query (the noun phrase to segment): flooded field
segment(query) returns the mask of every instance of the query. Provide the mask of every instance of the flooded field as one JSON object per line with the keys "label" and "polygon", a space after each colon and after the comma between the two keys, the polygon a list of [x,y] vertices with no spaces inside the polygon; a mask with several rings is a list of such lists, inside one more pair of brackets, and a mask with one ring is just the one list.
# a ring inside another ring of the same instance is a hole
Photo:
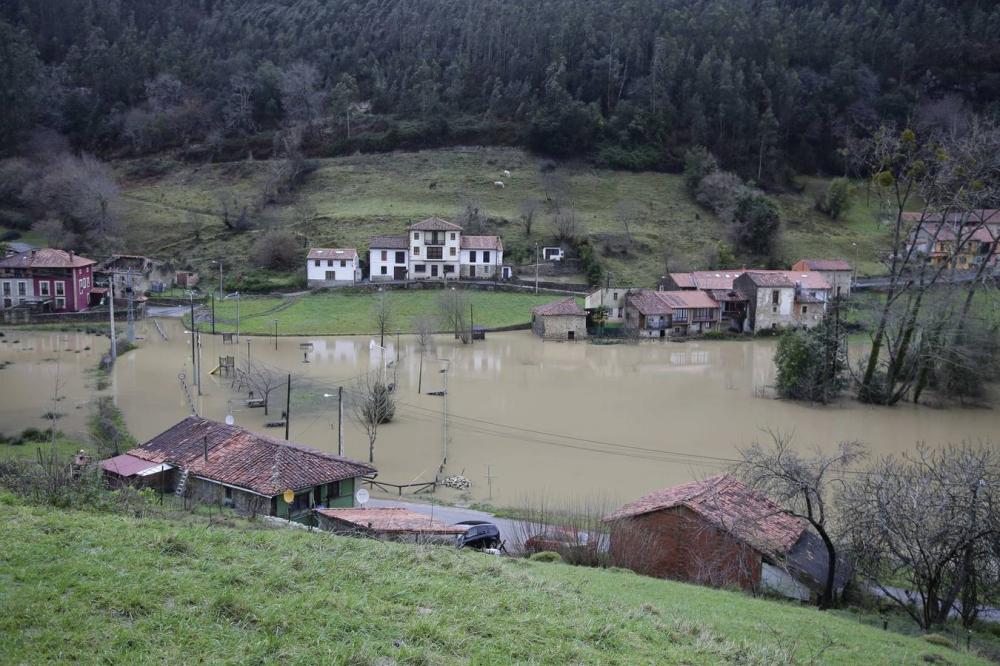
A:
{"label": "flooded field", "polygon": [[[609,501],[629,500],[650,490],[720,471],[736,454],[736,448],[764,436],[764,428],[794,431],[798,446],[828,446],[843,438],[865,441],[876,454],[905,451],[921,440],[933,444],[990,438],[1000,445],[1000,412],[988,409],[937,409],[904,405],[892,409],[865,407],[847,399],[837,406],[812,407],[755,396],[773,380],[773,341],[662,343],[604,346],[575,343],[543,343],[528,332],[488,334],[488,340],[472,346],[455,345],[450,336],[436,336],[437,347],[423,358],[423,395],[417,393],[420,358],[414,338],[401,337],[397,368],[395,336],[386,336],[387,375],[397,383],[397,417],[378,431],[375,459],[381,481],[402,484],[433,479],[447,451],[446,474],[464,474],[474,485],[462,498],[513,507],[536,497],[564,501],[597,496]],[[179,374],[185,373],[196,409],[205,417],[221,420],[230,412],[238,424],[282,438],[285,430],[264,428],[265,422],[279,417],[285,401],[284,387],[273,394],[270,415],[242,406],[229,378],[208,374],[222,355],[232,355],[241,367],[247,363],[247,337],[228,345],[218,336],[202,335],[202,396],[193,385],[189,336],[177,320],[160,320],[168,339],[163,341],[151,322],[139,322],[140,348],[121,357],[105,392],[113,394],[133,434],[145,441],[191,412]],[[72,435],[84,434],[89,404],[99,392],[92,371],[108,344],[106,337],[77,333],[14,331],[0,346],[0,388],[0,429],[9,432],[45,424],[58,374],[60,427]],[[369,348],[370,337],[277,338],[253,336],[248,346],[251,359],[282,373],[292,372],[291,440],[336,452],[336,388],[343,385],[350,395],[357,375],[382,368],[382,350]],[[367,460],[368,440],[345,408],[346,455]],[[443,499],[459,499],[458,491],[438,491]],[[448,399],[425,393],[442,390],[448,382]]]}

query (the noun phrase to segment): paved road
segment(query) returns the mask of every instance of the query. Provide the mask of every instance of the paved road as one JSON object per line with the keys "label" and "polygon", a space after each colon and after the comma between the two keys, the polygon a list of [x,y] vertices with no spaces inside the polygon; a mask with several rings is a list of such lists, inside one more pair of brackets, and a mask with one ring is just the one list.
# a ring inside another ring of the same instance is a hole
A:
{"label": "paved road", "polygon": [[189,312],[189,306],[147,306],[147,317],[180,318]]}

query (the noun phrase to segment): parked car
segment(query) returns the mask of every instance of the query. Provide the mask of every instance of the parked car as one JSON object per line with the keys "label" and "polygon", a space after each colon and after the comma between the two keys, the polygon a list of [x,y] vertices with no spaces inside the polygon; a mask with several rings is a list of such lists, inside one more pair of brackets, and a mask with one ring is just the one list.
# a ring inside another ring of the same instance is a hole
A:
{"label": "parked car", "polygon": [[471,520],[456,523],[456,525],[463,526],[468,526],[468,530],[464,534],[457,536],[457,544],[460,548],[465,547],[471,548],[479,550],[486,548],[497,548],[501,546],[500,532],[496,525],[487,521]]}

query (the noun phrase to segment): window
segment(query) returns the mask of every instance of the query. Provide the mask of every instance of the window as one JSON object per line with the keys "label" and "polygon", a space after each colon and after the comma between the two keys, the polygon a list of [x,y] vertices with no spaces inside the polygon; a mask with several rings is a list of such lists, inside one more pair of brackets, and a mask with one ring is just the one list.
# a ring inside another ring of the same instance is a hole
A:
{"label": "window", "polygon": [[414,267],[414,271],[417,273],[425,273],[426,271],[426,265],[424,264],[419,264]]}
{"label": "window", "polygon": [[11,283],[7,281],[6,281],[4,282],[3,283],[3,295],[7,296],[11,295]]}
{"label": "window", "polygon": [[470,251],[469,255],[469,259],[470,263],[475,263],[477,260],[477,252],[475,251]]}
{"label": "window", "polygon": [[455,268],[453,265],[447,264],[445,265],[444,266],[444,273],[453,273]]}
{"label": "window", "polygon": [[335,271],[326,271],[325,274],[325,279],[328,280],[336,280],[336,275]]}
{"label": "window", "polygon": [[450,240],[454,241],[456,239],[456,235],[453,231],[450,235]]}
{"label": "window", "polygon": [[328,501],[341,495],[340,488],[340,482],[334,482],[327,484],[327,489],[326,496]]}
{"label": "window", "polygon": [[58,310],[64,309],[66,304],[65,298],[61,297],[57,297],[55,300],[55,308]]}
{"label": "window", "polygon": [[343,260],[342,258],[341,263],[341,268],[346,268],[347,266],[347,260]]}
{"label": "window", "polygon": [[483,263],[489,263],[490,261],[490,255],[489,251],[483,251],[482,255],[482,259]]}
{"label": "window", "polygon": [[309,494],[307,491],[306,493],[296,494],[293,502],[290,508],[291,511],[300,511],[308,509],[310,505],[310,499]]}
{"label": "window", "polygon": [[383,265],[380,270],[381,275],[387,275],[387,267]]}
{"label": "window", "polygon": [[[26,283],[23,281],[18,281],[18,296],[26,296]],[[64,283],[56,283],[61,285]]]}
{"label": "window", "polygon": [[58,296],[65,296],[65,283],[60,281],[55,281],[55,294]]}
{"label": "window", "polygon": [[395,254],[395,263],[400,264],[405,263],[406,259],[405,258],[405,253],[402,251],[397,251]]}
{"label": "window", "polygon": [[620,306],[617,311],[617,317],[620,318],[622,317],[622,309]]}
{"label": "window", "polygon": [[420,254],[420,247],[418,246],[414,246],[413,251],[413,252],[415,256],[419,256]]}
{"label": "window", "polygon": [[413,235],[413,239],[415,240],[419,240],[419,234],[418,232],[414,232]]}
{"label": "window", "polygon": [[314,261],[314,265],[315,267],[319,267],[321,263],[319,259],[315,259]]}
{"label": "window", "polygon": [[[432,246],[427,248],[427,259],[443,259],[443,248],[439,246]],[[454,248],[451,249],[454,250]]]}
{"label": "window", "polygon": [[230,500],[232,499],[232,488],[231,488],[227,486],[225,488],[225,499]]}
{"label": "window", "polygon": [[616,301],[617,301],[619,297],[617,292],[614,292],[613,295],[613,300]]}
{"label": "window", "polygon": [[801,309],[801,313],[804,315],[808,313],[808,306],[803,305]]}
{"label": "window", "polygon": [[455,247],[451,247],[450,246],[449,251],[450,256],[456,256],[456,249]]}
{"label": "window", "polygon": [[780,292],[777,290],[772,290],[772,304],[776,305],[779,304],[780,298]]}
{"label": "window", "polygon": [[50,282],[46,281],[39,282],[39,292],[40,296],[44,296],[46,297],[50,296]]}
{"label": "window", "polygon": [[382,250],[381,253],[381,259],[382,261],[386,261],[387,259],[387,250]]}

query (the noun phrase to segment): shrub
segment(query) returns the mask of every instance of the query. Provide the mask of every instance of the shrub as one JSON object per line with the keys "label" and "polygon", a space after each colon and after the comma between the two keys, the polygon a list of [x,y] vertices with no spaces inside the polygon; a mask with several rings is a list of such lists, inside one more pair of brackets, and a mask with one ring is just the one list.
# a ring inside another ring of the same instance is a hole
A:
{"label": "shrub", "polygon": [[842,212],[847,208],[850,198],[850,184],[848,180],[842,177],[834,179],[829,183],[817,194],[815,202],[815,209],[825,214],[834,220],[838,219]]}
{"label": "shrub", "polygon": [[684,155],[684,166],[683,173],[686,187],[689,193],[694,194],[703,178],[717,171],[718,165],[714,157],[704,146],[696,146],[687,150]]}
{"label": "shrub", "polygon": [[777,207],[768,197],[757,191],[752,191],[743,195],[738,202],[733,217],[733,227],[732,231],[734,243],[738,250],[745,253],[763,256],[771,255],[780,227],[780,217]]}
{"label": "shrub", "polygon": [[927,642],[934,645],[951,648],[954,648],[954,644],[952,640],[942,634],[934,633],[923,635],[923,639]]}
{"label": "shrub", "polygon": [[552,551],[541,551],[528,556],[531,561],[550,563],[560,563],[563,561],[561,556],[559,553]]}
{"label": "shrub", "polygon": [[738,176],[730,172],[714,172],[704,177],[696,187],[695,197],[699,204],[712,211],[726,222],[730,221],[739,201],[748,194],[749,190]]}
{"label": "shrub", "polygon": [[301,245],[290,232],[282,230],[272,230],[265,233],[255,241],[251,253],[254,263],[261,268],[273,270],[290,270],[296,268],[303,261]]}

